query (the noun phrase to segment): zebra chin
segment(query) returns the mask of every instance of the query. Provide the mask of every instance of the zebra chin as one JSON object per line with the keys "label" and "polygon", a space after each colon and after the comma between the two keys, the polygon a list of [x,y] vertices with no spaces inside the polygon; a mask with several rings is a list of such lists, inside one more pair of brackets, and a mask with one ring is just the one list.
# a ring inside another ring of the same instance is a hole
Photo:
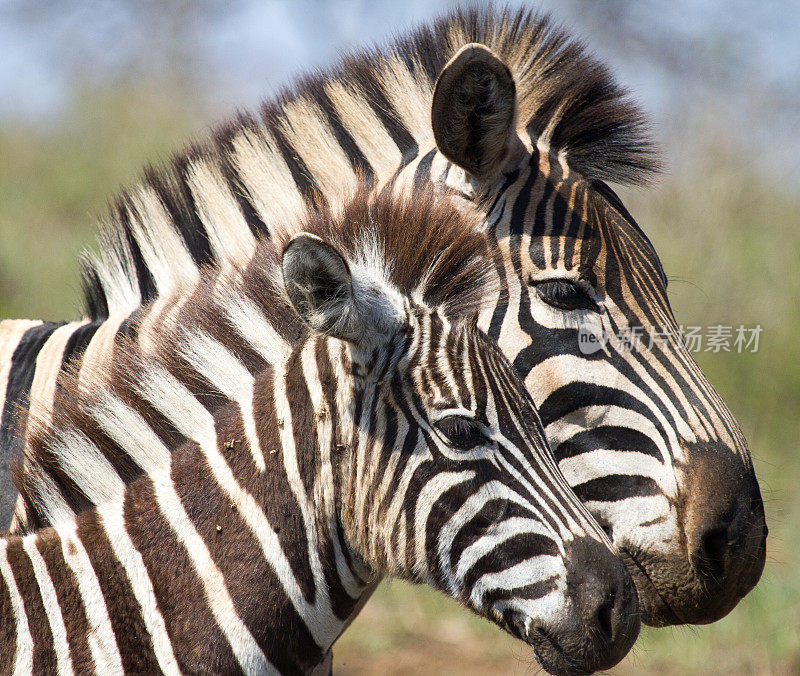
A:
{"label": "zebra chin", "polygon": [[528,562],[523,562],[501,574],[497,579],[505,581],[510,589],[488,588],[480,580],[472,592],[472,600],[480,596],[485,610],[479,612],[533,648],[536,659],[543,669],[552,674],[588,674],[613,667],[626,656],[638,636],[640,624],[637,596],[633,581],[619,561],[605,545],[590,537],[580,537],[567,543],[563,560],[551,556],[562,574],[530,584],[523,583]]}

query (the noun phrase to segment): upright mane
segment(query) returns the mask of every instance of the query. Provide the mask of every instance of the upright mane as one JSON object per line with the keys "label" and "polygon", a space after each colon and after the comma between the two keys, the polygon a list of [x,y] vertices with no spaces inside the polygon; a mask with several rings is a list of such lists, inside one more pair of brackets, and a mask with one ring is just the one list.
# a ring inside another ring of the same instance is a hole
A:
{"label": "upright mane", "polygon": [[642,114],[601,63],[546,16],[528,10],[488,9],[455,10],[404,37],[345,56],[336,66],[302,77],[266,103],[257,114],[243,114],[216,129],[211,136],[176,154],[168,167],[146,170],[140,184],[119,194],[99,238],[100,253],[85,256],[83,276],[87,316],[96,321],[116,312],[130,313],[141,304],[199,280],[199,267],[244,259],[253,253],[255,235],[271,233],[304,212],[307,201],[334,201],[363,177],[373,185],[388,182],[408,163],[434,145],[430,119],[432,91],[439,72],[460,47],[471,42],[484,43],[508,65],[517,83],[518,130],[529,135],[535,146],[563,157],[574,170],[589,178],[620,182],[645,182],[659,165]]}
{"label": "upright mane", "polygon": [[[149,457],[147,448],[137,460],[122,450],[118,440],[144,422],[158,434],[168,448],[175,449],[185,440],[176,428],[142,393],[165,385],[154,374],[167,373],[183,385],[163,393],[172,402],[190,394],[212,411],[229,402],[253,377],[280,362],[289,349],[307,335],[307,329],[291,308],[282,280],[281,254],[291,235],[287,228],[279,238],[260,239],[251,258],[240,267],[204,268],[197,288],[167,297],[164,311],[154,304],[140,308],[126,336],[119,338],[114,353],[85,375],[70,369],[60,375],[52,409],[29,415],[24,457],[15,469],[14,480],[30,515],[39,516],[40,495],[56,482],[72,504],[85,508],[119,497],[120,481],[104,482],[102,468],[108,462],[125,483],[169,460]],[[332,244],[362,275],[400,295],[440,310],[453,319],[475,319],[483,301],[494,291],[494,276],[486,256],[487,240],[470,217],[442,204],[429,189],[415,192],[413,198],[362,189],[335,214],[325,207],[310,209],[298,228]],[[81,471],[64,472],[62,466],[79,467],[84,462],[96,472],[81,487],[71,478]],[[152,324],[146,341],[136,340],[143,321]],[[54,522],[65,514],[46,514]]]}

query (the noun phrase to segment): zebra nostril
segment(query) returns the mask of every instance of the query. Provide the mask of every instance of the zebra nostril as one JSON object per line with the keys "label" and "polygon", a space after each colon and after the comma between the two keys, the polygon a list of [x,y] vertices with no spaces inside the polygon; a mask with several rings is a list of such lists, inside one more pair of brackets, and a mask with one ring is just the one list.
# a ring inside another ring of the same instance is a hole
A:
{"label": "zebra nostril", "polygon": [[[572,542],[569,551],[568,576],[567,583],[582,620],[580,627],[587,645],[591,645],[591,658],[589,662],[594,670],[609,668],[621,660],[633,643],[639,630],[638,600],[631,580],[622,564],[607,547],[598,541],[580,538]],[[574,642],[574,633],[570,639]]]}
{"label": "zebra nostril", "polygon": [[708,530],[701,538],[700,545],[697,554],[696,567],[703,576],[718,582],[723,579],[726,566],[726,555],[729,548],[728,527],[719,527]]}
{"label": "zebra nostril", "polygon": [[606,600],[599,608],[597,614],[597,623],[596,625],[599,637],[603,642],[608,643],[612,641],[614,636],[613,625],[613,613],[616,597],[615,590],[612,589]]}

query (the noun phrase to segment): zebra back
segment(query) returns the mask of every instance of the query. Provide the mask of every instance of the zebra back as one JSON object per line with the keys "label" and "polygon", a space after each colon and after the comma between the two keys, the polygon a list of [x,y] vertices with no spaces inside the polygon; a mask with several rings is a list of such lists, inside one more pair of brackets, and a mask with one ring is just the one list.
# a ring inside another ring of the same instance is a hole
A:
{"label": "zebra back", "polygon": [[168,167],[147,170],[140,184],[121,193],[100,234],[99,254],[88,254],[84,261],[84,284],[88,317],[99,320],[119,311],[127,313],[178,286],[196,283],[201,266],[244,259],[253,252],[254,237],[278,231],[302,215],[309,201],[337,204],[362,179],[378,187],[399,178],[411,164],[413,182],[438,180],[435,169],[419,161],[436,147],[430,114],[435,82],[445,66],[463,45],[482,43],[506,64],[515,81],[518,131],[525,132],[588,179],[634,182],[646,182],[658,165],[643,116],[602,65],[546,17],[525,9],[512,13],[492,8],[457,10],[386,45],[364,49],[315,74],[304,76],[263,104],[258,114],[242,114],[176,155]]}

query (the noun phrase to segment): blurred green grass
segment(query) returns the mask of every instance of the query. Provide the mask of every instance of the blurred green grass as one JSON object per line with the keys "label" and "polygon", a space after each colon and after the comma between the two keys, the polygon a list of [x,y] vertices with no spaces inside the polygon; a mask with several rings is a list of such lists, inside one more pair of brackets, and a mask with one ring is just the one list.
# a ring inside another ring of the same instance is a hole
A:
{"label": "blurred green grass", "polygon": [[[634,651],[614,673],[800,673],[800,548],[791,544],[800,524],[800,456],[796,449],[800,435],[800,275],[798,271],[800,190],[760,175],[734,148],[695,137],[682,140],[687,152],[680,167],[653,189],[622,192],[623,200],[651,238],[670,278],[670,298],[679,324],[763,326],[758,353],[700,353],[696,358],[736,416],[749,440],[764,495],[770,532],[767,567],[759,586],[725,619],[711,626],[645,631]],[[80,305],[78,251],[93,244],[96,217],[121,183],[131,183],[147,160],[157,161],[179,147],[191,132],[199,132],[204,112],[167,88],[131,83],[110,91],[82,91],[69,111],[44,125],[5,124],[0,133],[0,316],[66,319],[77,316]],[[438,594],[399,583],[384,584],[338,644],[335,659],[337,673],[536,673],[531,652]]]}
{"label": "blurred green grass", "polygon": [[200,113],[180,96],[180,87],[169,89],[162,83],[129,83],[119,87],[77,90],[67,111],[46,123],[4,122],[0,129],[0,317],[29,317],[54,319],[72,319],[80,313],[79,252],[94,244],[96,218],[105,214],[107,201],[113,197],[121,184],[132,184],[147,161],[155,163],[173,151],[189,130],[197,127]]}

